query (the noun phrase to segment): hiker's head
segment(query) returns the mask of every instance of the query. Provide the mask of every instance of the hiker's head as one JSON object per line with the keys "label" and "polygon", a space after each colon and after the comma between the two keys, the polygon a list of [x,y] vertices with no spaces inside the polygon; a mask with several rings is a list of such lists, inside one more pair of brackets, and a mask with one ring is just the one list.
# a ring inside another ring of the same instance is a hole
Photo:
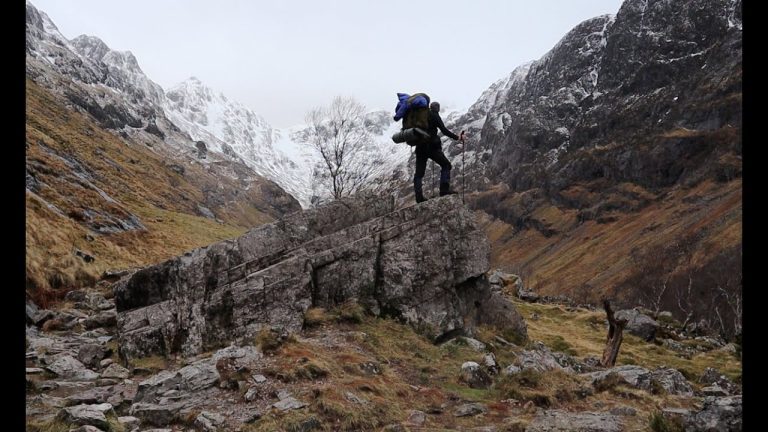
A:
{"label": "hiker's head", "polygon": [[430,110],[434,111],[435,112],[439,112],[440,110],[440,106],[439,102],[434,101],[436,102],[431,102],[430,106]]}

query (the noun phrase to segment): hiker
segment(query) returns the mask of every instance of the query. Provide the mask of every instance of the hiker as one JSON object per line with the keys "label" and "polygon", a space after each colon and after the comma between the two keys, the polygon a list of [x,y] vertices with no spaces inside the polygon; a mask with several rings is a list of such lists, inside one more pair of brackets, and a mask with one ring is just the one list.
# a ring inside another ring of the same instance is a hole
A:
{"label": "hiker", "polygon": [[450,190],[450,172],[452,167],[450,162],[443,153],[441,140],[438,134],[438,129],[445,135],[464,144],[464,132],[458,136],[446,128],[439,114],[440,106],[438,102],[434,101],[429,105],[429,112],[427,132],[429,133],[430,137],[427,142],[416,145],[416,166],[414,178],[414,189],[416,202],[419,203],[425,201],[422,189],[422,181],[425,174],[427,161],[429,158],[441,166],[439,195],[442,196],[457,193],[454,191]]}

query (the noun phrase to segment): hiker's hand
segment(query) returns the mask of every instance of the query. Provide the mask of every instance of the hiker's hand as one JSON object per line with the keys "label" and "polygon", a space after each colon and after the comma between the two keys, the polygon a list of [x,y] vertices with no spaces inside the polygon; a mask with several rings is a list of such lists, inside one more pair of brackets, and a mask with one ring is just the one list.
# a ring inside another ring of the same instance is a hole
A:
{"label": "hiker's hand", "polygon": [[464,144],[465,138],[466,138],[465,131],[463,131],[460,133],[459,140],[457,140],[463,144]]}

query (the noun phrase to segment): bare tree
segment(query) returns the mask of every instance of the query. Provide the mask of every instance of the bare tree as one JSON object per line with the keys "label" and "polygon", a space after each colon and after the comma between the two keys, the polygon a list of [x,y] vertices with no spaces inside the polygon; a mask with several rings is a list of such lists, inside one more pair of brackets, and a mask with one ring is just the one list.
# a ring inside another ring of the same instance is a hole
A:
{"label": "bare tree", "polygon": [[611,307],[609,299],[604,299],[603,304],[609,324],[609,328],[606,340],[606,344],[600,364],[605,367],[613,367],[615,364],[623,338],[623,331],[627,323],[627,319],[621,319],[617,320]]}
{"label": "bare tree", "polygon": [[678,284],[674,292],[674,297],[677,303],[678,309],[686,315],[685,319],[681,328],[685,329],[691,321],[693,319],[695,310],[693,301],[694,299],[694,294],[692,290],[693,286],[693,278],[690,271],[688,274],[688,284]]}
{"label": "bare tree", "polygon": [[308,145],[320,155],[320,163],[313,168],[313,188],[318,203],[321,199],[321,195],[328,195],[334,199],[350,195],[362,189],[373,176],[377,161],[371,158],[372,137],[366,126],[365,107],[351,97],[336,96],[328,107],[321,107],[311,110],[306,117],[308,127],[297,135],[298,139]]}

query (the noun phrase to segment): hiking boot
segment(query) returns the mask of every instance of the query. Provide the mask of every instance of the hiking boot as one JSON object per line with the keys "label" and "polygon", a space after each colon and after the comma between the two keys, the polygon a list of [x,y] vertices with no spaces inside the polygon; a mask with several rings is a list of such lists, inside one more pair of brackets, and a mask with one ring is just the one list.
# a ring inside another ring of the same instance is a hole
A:
{"label": "hiking boot", "polygon": [[422,187],[422,178],[415,178],[414,181],[414,192],[416,203],[420,203],[425,201],[428,199],[424,197]]}
{"label": "hiking boot", "polygon": [[447,195],[458,194],[458,192],[451,190],[450,189],[450,184],[448,183],[440,183],[440,187],[439,196],[443,196]]}

